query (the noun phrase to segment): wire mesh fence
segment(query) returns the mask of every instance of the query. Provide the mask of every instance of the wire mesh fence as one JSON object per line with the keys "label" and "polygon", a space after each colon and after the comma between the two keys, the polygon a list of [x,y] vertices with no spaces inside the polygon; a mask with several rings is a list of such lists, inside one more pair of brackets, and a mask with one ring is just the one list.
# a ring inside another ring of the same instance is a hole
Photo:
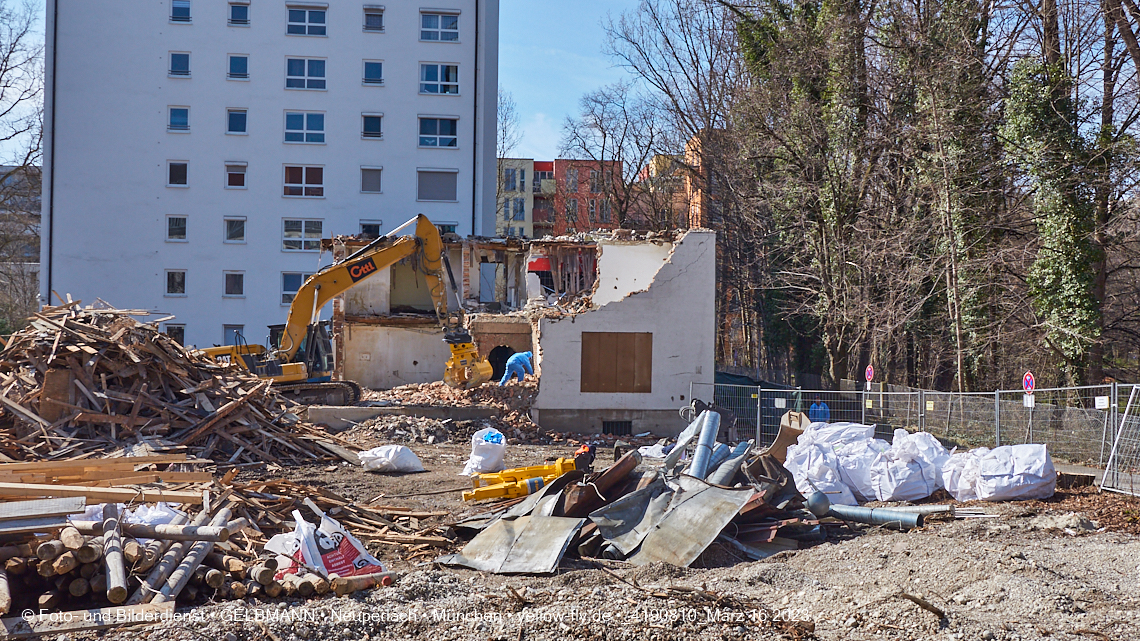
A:
{"label": "wire mesh fence", "polygon": [[1101,486],[1104,489],[1140,496],[1140,387],[1131,384],[1127,389],[1127,394],[1123,409],[1120,409],[1120,399],[1124,396],[1125,386],[1120,386],[1116,389],[1118,401],[1113,405],[1120,413],[1121,419],[1117,430],[1105,431],[1111,438],[1107,463]]}
{"label": "wire mesh fence", "polygon": [[774,389],[754,386],[693,383],[691,396],[731,410],[737,417],[737,438],[754,438],[760,448],[769,445],[777,435],[783,414],[792,411],[808,413],[810,419],[832,422],[848,421],[876,425],[876,435],[889,440],[895,429],[924,430],[941,439],[946,445],[968,448],[1031,443],[1046,443],[1053,458],[1104,467],[1117,439],[1125,450],[1121,459],[1126,468],[1132,440],[1140,436],[1121,420],[1130,394],[1136,388],[1138,401],[1132,407],[1130,420],[1140,427],[1140,385],[1122,384],[1040,389],[1030,396],[1019,390],[1000,390],[992,392],[941,392],[903,388],[851,390]]}

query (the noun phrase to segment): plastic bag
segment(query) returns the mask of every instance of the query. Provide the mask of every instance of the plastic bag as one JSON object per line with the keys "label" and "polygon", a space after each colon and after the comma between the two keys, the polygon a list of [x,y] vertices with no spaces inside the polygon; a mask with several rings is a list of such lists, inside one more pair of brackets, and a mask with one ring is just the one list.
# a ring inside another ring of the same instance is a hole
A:
{"label": "plastic bag", "polygon": [[292,512],[296,525],[294,532],[275,535],[265,544],[265,549],[278,555],[278,570],[275,577],[280,580],[287,574],[300,574],[308,570],[326,577],[336,574],[342,577],[386,571],[381,562],[368,553],[364,546],[335,520],[322,513],[320,528],[306,521],[298,510]]}
{"label": "plastic bag", "polygon": [[880,454],[871,465],[869,477],[877,499],[881,501],[908,501],[926,498],[942,485],[941,468],[949,458],[949,453],[931,434],[922,432],[912,434],[902,429],[896,429],[890,449]]}
{"label": "plastic bag", "polygon": [[967,452],[951,453],[950,457],[945,461],[941,468],[941,473],[945,489],[958,501],[978,500],[975,488],[980,469],[980,459],[989,452],[989,448],[978,448]]}
{"label": "plastic bag", "polygon": [[417,456],[410,448],[400,445],[383,445],[358,454],[364,470],[371,472],[421,472],[426,470]]}
{"label": "plastic bag", "polygon": [[879,453],[890,447],[886,442],[873,438],[874,426],[845,422],[817,423],[808,426],[798,438],[796,443],[788,448],[785,466],[795,479],[799,491],[806,496],[817,490],[826,493],[831,504],[856,505],[859,498],[869,500],[875,496],[866,471]]}
{"label": "plastic bag", "polygon": [[501,471],[505,468],[504,461],[506,444],[503,434],[494,428],[485,428],[474,433],[472,437],[472,452],[463,470],[461,475],[470,476],[477,474]]}

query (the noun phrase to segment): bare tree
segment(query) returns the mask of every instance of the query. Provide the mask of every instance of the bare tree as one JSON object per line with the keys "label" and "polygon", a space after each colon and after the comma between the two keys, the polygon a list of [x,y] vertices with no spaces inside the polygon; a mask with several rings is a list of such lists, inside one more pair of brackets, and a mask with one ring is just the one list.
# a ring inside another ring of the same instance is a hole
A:
{"label": "bare tree", "polygon": [[508,223],[501,219],[504,210],[503,179],[504,159],[509,158],[514,152],[521,140],[523,135],[520,116],[512,94],[501,87],[498,89],[497,104],[497,143],[496,147],[497,161],[496,190],[496,227]]}

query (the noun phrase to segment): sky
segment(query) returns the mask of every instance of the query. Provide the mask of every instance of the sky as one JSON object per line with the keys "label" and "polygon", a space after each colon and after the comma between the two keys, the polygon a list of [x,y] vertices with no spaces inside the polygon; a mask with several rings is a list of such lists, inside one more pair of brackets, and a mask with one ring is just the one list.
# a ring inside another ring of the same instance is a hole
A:
{"label": "sky", "polygon": [[557,157],[562,127],[567,116],[576,114],[580,96],[626,76],[626,71],[613,65],[612,60],[602,53],[605,37],[602,22],[611,14],[615,20],[623,13],[636,7],[638,0],[500,0],[499,61],[499,86],[511,93],[516,103],[523,132],[522,140],[512,155],[516,157],[550,160]]}

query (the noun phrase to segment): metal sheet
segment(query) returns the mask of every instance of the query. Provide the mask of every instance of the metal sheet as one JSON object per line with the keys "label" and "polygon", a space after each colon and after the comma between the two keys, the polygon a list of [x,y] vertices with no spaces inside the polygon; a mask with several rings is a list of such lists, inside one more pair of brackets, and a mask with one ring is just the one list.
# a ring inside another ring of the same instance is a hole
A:
{"label": "metal sheet", "polygon": [[533,516],[525,516],[514,519],[500,519],[489,526],[465,546],[460,553],[442,556],[435,561],[445,565],[455,565],[497,574],[516,573],[552,573],[557,567],[571,540],[585,519],[576,518]]}
{"label": "metal sheet", "polygon": [[754,493],[752,488],[730,489],[710,485],[699,479],[683,476],[678,479],[670,508],[660,523],[647,534],[636,554],[628,559],[637,566],[659,561],[685,567],[692,563],[722,531]]}
{"label": "metal sheet", "polygon": [[629,555],[640,545],[645,537],[662,519],[671,501],[673,492],[659,475],[649,485],[626,496],[590,514],[589,519],[598,525],[598,531],[608,543],[612,544],[625,555]]}

